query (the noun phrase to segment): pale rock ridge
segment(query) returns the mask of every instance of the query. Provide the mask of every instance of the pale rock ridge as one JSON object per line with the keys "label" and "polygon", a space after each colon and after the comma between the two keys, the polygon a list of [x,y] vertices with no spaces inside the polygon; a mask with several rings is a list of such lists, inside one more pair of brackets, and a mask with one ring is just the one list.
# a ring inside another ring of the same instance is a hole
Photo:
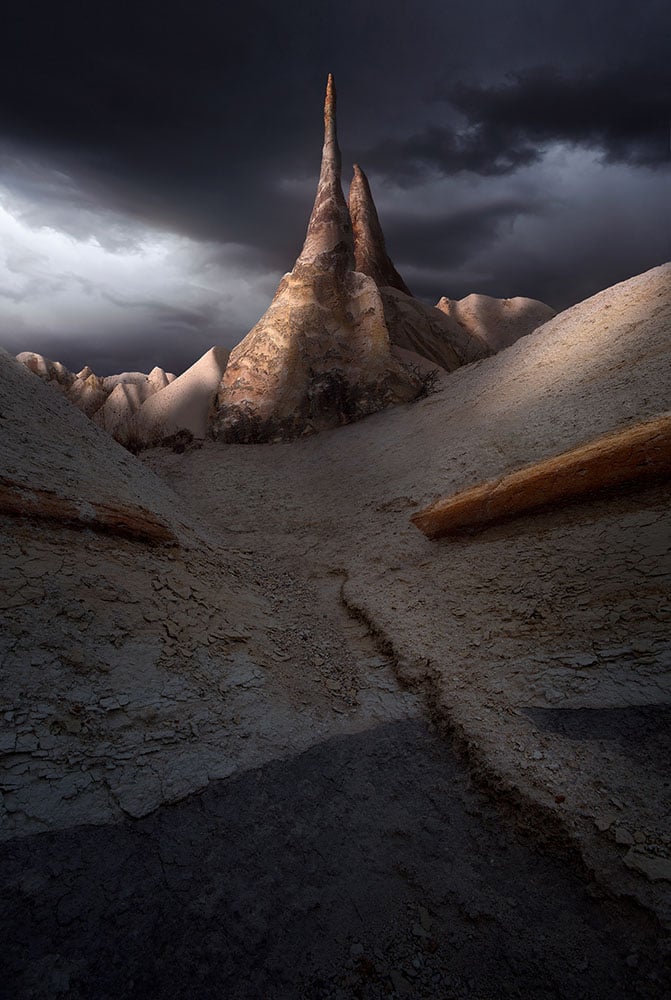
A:
{"label": "pale rock ridge", "polygon": [[154,392],[158,392],[167,386],[174,380],[175,376],[171,376],[158,366],[155,366],[147,377],[148,382],[152,387]]}
{"label": "pale rock ridge", "polygon": [[199,440],[206,437],[217,391],[227,364],[229,353],[224,347],[214,346],[185,372],[160,391],[153,394],[143,402],[136,416],[135,426],[137,442],[141,447],[148,447],[159,443],[166,438],[183,431],[187,431]]}
{"label": "pale rock ridge", "polygon": [[499,299],[480,294],[471,294],[460,300],[451,300],[443,296],[435,307],[454,320],[465,330],[484,341],[493,351],[497,352],[510,346],[520,338],[529,334],[534,330],[554,317],[557,313],[551,307],[537,300],[521,297]]}
{"label": "pale rock ridge", "polygon": [[384,237],[368,180],[362,169],[355,163],[353,180],[350,187],[348,203],[354,240],[355,269],[372,278],[379,287],[393,287],[408,295],[412,294],[387,253]]}
{"label": "pale rock ridge", "polygon": [[351,225],[340,182],[340,154],[336,137],[335,88],[329,76],[325,108],[325,137],[318,189],[303,249],[291,273],[283,278],[267,312],[231,354],[218,394],[218,412],[212,428],[215,436],[227,441],[254,442],[289,439],[356,420],[387,406],[415,399],[423,389],[422,379],[392,356],[380,291],[370,277],[355,271]]}
{"label": "pale rock ridge", "polygon": [[392,344],[399,348],[416,353],[441,368],[450,372],[461,366],[491,356],[494,352],[479,336],[469,331],[452,318],[435,308],[429,307],[394,287],[385,287],[380,290],[386,322]]}
{"label": "pale rock ridge", "polygon": [[68,400],[89,417],[93,416],[104,404],[109,396],[103,385],[103,380],[88,369],[90,373],[83,378],[80,374],[71,385],[66,395]]}
{"label": "pale rock ridge", "polygon": [[72,383],[76,376],[65,367],[62,363],[53,361],[37,353],[26,351],[17,355],[17,360],[45,382],[55,383],[59,387],[67,389]]}
{"label": "pale rock ridge", "polygon": [[76,376],[59,362],[52,361],[35,352],[23,352],[17,356],[17,360],[46,383],[59,391],[72,403],[101,428],[125,444],[132,432],[131,419],[148,397],[162,390],[175,380],[175,375],[156,367],[147,375],[140,372],[127,372],[105,377],[98,377],[87,364]]}
{"label": "pale rock ridge", "polygon": [[142,382],[120,382],[113,388],[104,404],[93,416],[93,422],[122,443],[127,433],[130,419],[139,409],[143,402],[153,394],[154,389],[145,375]]}
{"label": "pale rock ridge", "polygon": [[87,366],[76,375],[69,371],[62,363],[53,361],[40,354],[26,351],[17,355],[15,359],[37,376],[46,384],[63,395],[90,418],[105,402],[109,393],[105,390],[102,379],[94,375],[91,369]]}
{"label": "pale rock ridge", "polygon": [[133,372],[124,372],[104,377],[103,380],[103,386],[109,395],[119,384],[142,384],[146,381],[148,377],[146,373],[137,371]]}

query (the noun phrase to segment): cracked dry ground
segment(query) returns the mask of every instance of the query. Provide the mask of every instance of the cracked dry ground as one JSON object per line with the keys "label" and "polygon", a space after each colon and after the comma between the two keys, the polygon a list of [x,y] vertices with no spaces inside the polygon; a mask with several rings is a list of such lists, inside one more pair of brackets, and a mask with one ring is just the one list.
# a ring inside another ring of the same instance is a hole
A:
{"label": "cracked dry ground", "polygon": [[[7,997],[326,998],[438,997],[483,1000],[500,997],[595,998],[668,996],[669,981],[655,923],[633,904],[609,899],[576,861],[524,828],[524,818],[474,785],[464,761],[432,725],[420,695],[399,688],[389,658],[343,601],[347,573],[309,532],[288,532],[281,541],[249,515],[248,530],[227,531],[225,503],[215,510],[203,489],[198,501],[220,536],[173,552],[64,530],[57,540],[49,530],[5,525],[6,567],[22,566],[25,579],[8,600],[11,637],[5,636],[5,691],[20,715],[10,756],[14,777],[3,803],[15,836],[2,845],[2,989]],[[36,606],[53,626],[37,643]],[[34,679],[11,671],[30,655]]]}

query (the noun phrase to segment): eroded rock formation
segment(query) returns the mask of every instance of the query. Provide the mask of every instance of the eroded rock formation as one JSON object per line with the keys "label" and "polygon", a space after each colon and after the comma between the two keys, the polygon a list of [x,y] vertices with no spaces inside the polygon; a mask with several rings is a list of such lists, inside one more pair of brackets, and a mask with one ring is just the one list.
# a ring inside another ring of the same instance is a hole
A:
{"label": "eroded rock formation", "polygon": [[356,270],[373,278],[378,287],[393,287],[408,295],[412,294],[394,265],[387,252],[383,234],[367,177],[361,168],[355,163],[354,175],[350,188],[348,201],[354,239],[354,249]]}
{"label": "eroded rock formation", "polygon": [[304,245],[292,271],[283,278],[268,311],[232,353],[218,393],[218,412],[214,424],[214,435],[227,441],[250,442],[289,439],[349,422],[393,404],[410,401],[420,394],[424,385],[418,374],[392,357],[381,295],[373,278],[354,270],[354,248],[349,214],[341,186],[341,162],[336,133],[336,98],[333,80],[329,76],[324,113],[325,133],[320,179]]}
{"label": "eroded rock formation", "polygon": [[387,287],[380,290],[387,325],[392,343],[399,348],[416,353],[448,372],[452,371],[461,366],[487,357],[494,353],[480,337],[470,332],[453,319],[435,308],[430,307],[395,288]]}
{"label": "eroded rock formation", "polygon": [[[446,316],[437,309],[429,307],[415,299],[387,253],[384,237],[368,179],[359,166],[355,165],[353,178],[349,194],[349,207],[352,224],[356,270],[372,278],[378,287],[383,305],[385,320],[392,346],[406,353],[394,355],[412,363],[409,354],[420,371],[425,368],[427,360],[435,368],[449,372],[464,364],[486,357],[493,353],[479,333]],[[417,358],[424,359],[417,365]]]}
{"label": "eroded rock formation", "polygon": [[97,376],[87,364],[77,375],[69,371],[62,363],[53,361],[33,352],[23,352],[17,356],[17,360],[51,387],[57,390],[100,427],[125,445],[134,433],[134,417],[143,402],[175,381],[175,375],[155,366],[148,375],[141,372],[126,372],[104,377]]}

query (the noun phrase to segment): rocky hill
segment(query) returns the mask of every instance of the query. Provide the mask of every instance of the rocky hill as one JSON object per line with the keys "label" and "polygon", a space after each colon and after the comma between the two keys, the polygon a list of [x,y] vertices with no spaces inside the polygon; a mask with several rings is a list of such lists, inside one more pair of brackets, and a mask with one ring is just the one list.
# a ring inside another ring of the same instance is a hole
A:
{"label": "rocky hill", "polygon": [[[671,818],[668,792],[671,704],[671,527],[668,474],[632,476],[624,490],[593,480],[591,492],[508,520],[432,542],[410,520],[430,503],[667,415],[671,396],[671,263],[616,285],[552,318],[542,303],[471,296],[430,309],[413,299],[387,252],[369,184],[358,169],[348,205],[342,195],[332,82],[327,93],[322,174],[303,250],[262,320],[230,355],[216,346],[176,380],[160,370],[99,378],[86,368],[77,375],[37,355],[0,356],[0,792],[0,913],[3,987],[12,997],[313,997],[560,997],[666,998],[671,988],[666,960],[671,926]],[[200,439],[197,449],[149,448],[137,458],[110,436],[149,446],[183,431]]]}

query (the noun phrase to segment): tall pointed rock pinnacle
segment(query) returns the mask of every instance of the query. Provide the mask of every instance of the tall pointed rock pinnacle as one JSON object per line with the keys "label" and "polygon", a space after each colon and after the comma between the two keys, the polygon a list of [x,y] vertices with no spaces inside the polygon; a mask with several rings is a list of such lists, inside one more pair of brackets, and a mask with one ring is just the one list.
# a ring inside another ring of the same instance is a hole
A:
{"label": "tall pointed rock pinnacle", "polygon": [[311,263],[324,254],[332,256],[332,265],[339,261],[348,269],[352,269],[354,263],[352,229],[348,210],[341,184],[341,155],[337,138],[336,105],[336,93],[333,75],[329,73],[324,108],[324,140],[320,175],[315,200],[310,219],[303,248],[296,265]]}
{"label": "tall pointed rock pinnacle", "polygon": [[336,97],[333,78],[329,75],[324,112],[325,136],[317,192],[303,248],[291,272],[284,276],[266,313],[232,353],[220,384],[211,427],[215,437],[228,441],[247,443],[286,440],[351,422],[393,404],[408,402],[423,392],[422,378],[392,355],[381,294],[373,279],[355,271],[352,229],[348,208],[341,188],[341,158],[336,135]]}
{"label": "tall pointed rock pinnacle", "polygon": [[408,295],[412,295],[387,253],[383,234],[367,177],[359,166],[354,164],[354,174],[349,193],[349,211],[353,230],[355,261],[355,270],[371,277],[379,287],[393,287]]}

